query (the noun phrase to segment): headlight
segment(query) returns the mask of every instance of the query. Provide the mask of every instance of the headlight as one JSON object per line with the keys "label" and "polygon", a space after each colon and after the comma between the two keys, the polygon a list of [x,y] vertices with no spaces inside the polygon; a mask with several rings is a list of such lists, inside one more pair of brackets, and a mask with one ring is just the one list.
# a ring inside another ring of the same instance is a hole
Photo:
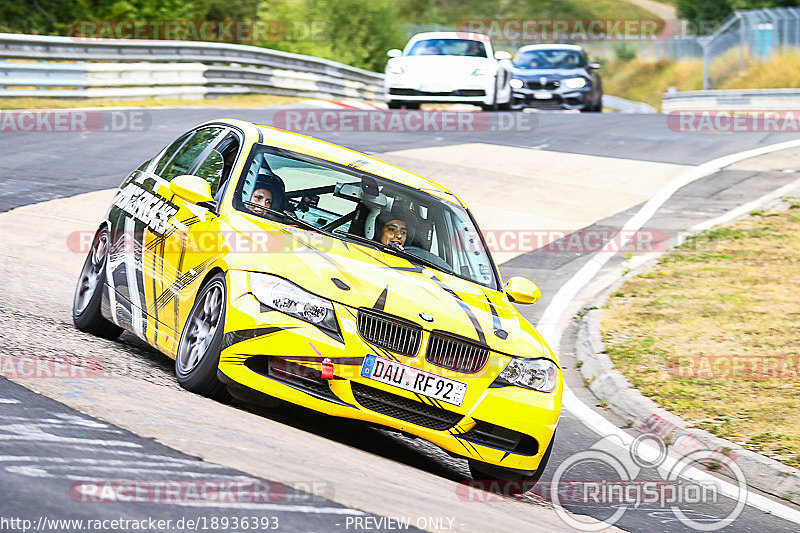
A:
{"label": "headlight", "polygon": [[563,81],[564,86],[570,89],[578,89],[586,86],[586,78],[577,77],[575,78],[570,78]]}
{"label": "headlight", "polygon": [[311,323],[319,327],[338,332],[338,327],[333,306],[329,300],[319,297],[282,278],[266,274],[249,272],[248,276],[250,288],[256,299],[270,308]]}
{"label": "headlight", "polygon": [[391,74],[394,74],[399,75],[404,73],[405,72],[402,66],[398,64],[390,62],[387,66],[387,72]]}
{"label": "headlight", "polygon": [[475,69],[472,73],[472,76],[485,76],[491,74],[491,73],[490,69],[482,67],[480,67]]}
{"label": "headlight", "polygon": [[510,384],[542,392],[551,392],[556,388],[558,377],[558,370],[556,364],[547,359],[535,359],[513,358],[503,371],[499,374],[499,379],[504,380]]}
{"label": "headlight", "polygon": [[524,82],[522,80],[518,79],[511,79],[509,83],[510,87],[514,89],[519,89],[523,87],[524,86]]}

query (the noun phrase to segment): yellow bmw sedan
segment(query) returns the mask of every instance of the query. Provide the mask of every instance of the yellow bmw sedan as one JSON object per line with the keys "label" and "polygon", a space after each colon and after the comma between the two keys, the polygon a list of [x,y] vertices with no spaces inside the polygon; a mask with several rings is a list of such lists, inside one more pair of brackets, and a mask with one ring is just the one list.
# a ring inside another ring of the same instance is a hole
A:
{"label": "yellow bmw sedan", "polygon": [[511,305],[537,302],[540,290],[525,278],[510,278],[504,285],[469,208],[453,192],[420,176],[368,156],[312,138],[246,122],[226,119],[205,123],[184,134],[130,174],[122,184],[95,235],[75,292],[72,316],[77,329],[112,339],[126,329],[174,359],[177,381],[189,391],[219,399],[230,395],[250,401],[275,402],[276,398],[334,416],[359,419],[421,437],[469,461],[474,478],[536,481],[548,462],[560,413],[563,379],[558,360],[536,330]]}

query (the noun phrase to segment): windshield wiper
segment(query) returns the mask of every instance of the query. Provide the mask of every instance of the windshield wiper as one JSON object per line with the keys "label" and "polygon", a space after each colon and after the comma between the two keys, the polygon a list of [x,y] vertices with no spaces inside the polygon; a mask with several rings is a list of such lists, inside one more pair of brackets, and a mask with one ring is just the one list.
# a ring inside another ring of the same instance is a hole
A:
{"label": "windshield wiper", "polygon": [[421,264],[437,270],[452,274],[454,270],[442,268],[442,266],[404,250],[397,245],[384,244],[357,234],[341,231],[335,231],[334,234],[343,236],[347,238],[408,260],[411,262]]}

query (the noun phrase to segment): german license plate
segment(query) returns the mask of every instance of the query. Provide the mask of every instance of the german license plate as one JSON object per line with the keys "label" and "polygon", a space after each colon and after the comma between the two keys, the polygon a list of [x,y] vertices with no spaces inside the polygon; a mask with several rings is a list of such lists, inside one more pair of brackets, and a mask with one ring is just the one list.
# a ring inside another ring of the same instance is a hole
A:
{"label": "german license plate", "polygon": [[419,90],[422,92],[434,93],[445,92],[450,92],[450,88],[448,86],[441,84],[423,84],[419,86]]}
{"label": "german license plate", "polygon": [[368,354],[362,365],[361,376],[383,383],[395,386],[405,390],[429,397],[457,406],[462,405],[467,388],[466,384],[406,365],[399,362]]}
{"label": "german license plate", "polygon": [[548,91],[537,91],[533,93],[533,94],[534,99],[544,100],[553,98],[552,97],[552,93]]}

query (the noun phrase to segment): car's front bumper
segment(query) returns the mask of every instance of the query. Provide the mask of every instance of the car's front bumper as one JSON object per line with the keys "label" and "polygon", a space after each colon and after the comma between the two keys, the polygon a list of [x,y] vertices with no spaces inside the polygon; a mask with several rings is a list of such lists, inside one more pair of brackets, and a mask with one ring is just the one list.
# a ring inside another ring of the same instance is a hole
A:
{"label": "car's front bumper", "polygon": [[[547,91],[522,88],[513,90],[513,96],[515,105],[540,109],[552,109],[581,110],[591,105],[591,88],[588,87],[580,89],[567,89],[562,87],[555,90]],[[544,93],[548,93],[549,98],[543,98]]]}
{"label": "car's front bumper", "polygon": [[430,102],[457,103],[479,103],[484,102],[487,98],[486,90],[481,88],[465,89],[450,89],[436,92],[419,90],[410,88],[397,87],[391,88],[387,91],[389,101],[415,102],[425,103]]}
{"label": "car's front bumper", "polygon": [[[244,273],[233,271],[229,274],[231,291],[226,316],[226,334],[219,366],[219,378],[232,388],[285,400],[326,414],[362,420],[391,428],[426,439],[453,454],[523,472],[535,472],[554,433],[561,409],[561,383],[554,393],[540,393],[516,387],[488,388],[510,359],[500,354],[493,354],[483,371],[477,374],[461,374],[435,367],[424,360],[427,334],[423,334],[422,347],[415,357],[388,354],[364,341],[357,332],[356,309],[334,303],[342,336],[328,334],[314,326],[276,311],[266,310],[247,290],[234,292],[235,287],[244,287]],[[467,393],[460,407],[423,399],[413,393],[361,376],[361,365],[367,353],[394,357],[402,363],[442,374],[467,384]],[[269,360],[285,359],[306,369],[301,377],[278,376],[272,373]],[[333,363],[333,379],[318,379],[325,357]],[[520,439],[512,448],[514,438]]]}
{"label": "car's front bumper", "polygon": [[387,100],[391,102],[448,103],[490,103],[494,96],[494,76],[480,76],[452,79],[442,79],[432,78],[421,80],[414,76],[389,74],[386,80],[386,86]]}

